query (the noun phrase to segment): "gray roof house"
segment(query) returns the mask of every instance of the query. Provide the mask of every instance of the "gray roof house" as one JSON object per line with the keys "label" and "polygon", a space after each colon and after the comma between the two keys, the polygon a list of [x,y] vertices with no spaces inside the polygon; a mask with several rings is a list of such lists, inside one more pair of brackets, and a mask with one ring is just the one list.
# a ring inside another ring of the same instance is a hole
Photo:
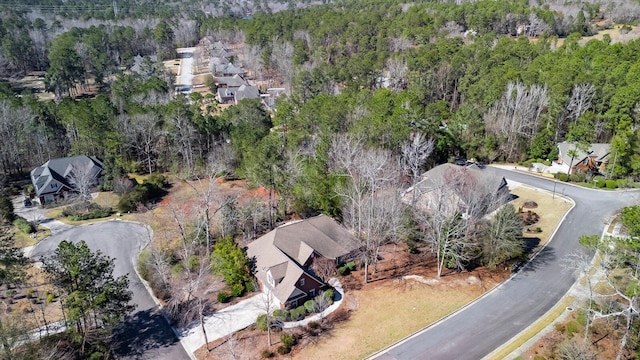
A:
{"label": "gray roof house", "polygon": [[345,261],[359,246],[357,240],[342,226],[326,215],[322,215],[311,218],[292,222],[280,226],[249,244],[247,248],[247,255],[251,258],[255,258],[256,277],[259,281],[264,292],[272,294],[281,307],[294,307],[300,305],[306,300],[315,297],[322,289],[326,288],[326,284],[313,273],[312,266],[314,259],[319,258],[331,259],[338,263]]}
{"label": "gray roof house", "polygon": [[103,163],[94,156],[79,155],[75,156],[49,160],[39,167],[32,170],[30,174],[31,179],[36,195],[42,204],[53,202],[58,197],[65,196],[66,193],[73,190],[73,186],[69,178],[75,166],[87,166],[87,168],[97,179],[103,171]]}
{"label": "gray roof house", "polygon": [[[410,204],[424,211],[429,212],[433,211],[440,212],[461,209],[467,209],[471,206],[478,206],[496,196],[508,196],[509,191],[505,178],[492,172],[481,169],[477,165],[462,166],[446,163],[437,166],[422,174],[420,181],[403,192],[402,197],[403,202]],[[487,212],[495,210],[486,208]]]}
{"label": "gray roof house", "polygon": [[228,64],[223,64],[215,65],[214,74],[216,76],[232,76],[237,74],[239,75],[243,75],[245,74],[245,70],[243,68],[236,66],[232,63],[226,63]]}
{"label": "gray roof house", "polygon": [[258,99],[260,98],[260,94],[258,88],[254,86],[246,85],[241,85],[236,91],[234,100],[237,105],[241,100],[246,99]]}
{"label": "gray roof house", "polygon": [[[567,142],[558,143],[559,157],[555,163],[560,166],[562,171],[566,173],[585,172],[590,171],[598,173],[604,170],[608,162],[611,149],[611,145],[604,143],[593,143],[589,145],[586,151],[580,150],[576,144]],[[572,150],[576,150],[576,155],[572,160],[572,156],[568,153]]]}

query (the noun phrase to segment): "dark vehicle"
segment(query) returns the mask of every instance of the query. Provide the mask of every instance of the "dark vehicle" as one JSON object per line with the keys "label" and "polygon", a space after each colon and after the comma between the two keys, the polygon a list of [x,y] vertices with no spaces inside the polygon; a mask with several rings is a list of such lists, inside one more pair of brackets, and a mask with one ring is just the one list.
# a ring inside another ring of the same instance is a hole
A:
{"label": "dark vehicle", "polygon": [[459,166],[466,166],[467,164],[467,160],[462,158],[458,158],[455,160],[455,164]]}
{"label": "dark vehicle", "polygon": [[23,202],[23,203],[25,207],[29,207],[33,206],[33,204],[31,200],[32,199],[26,198],[25,198]]}

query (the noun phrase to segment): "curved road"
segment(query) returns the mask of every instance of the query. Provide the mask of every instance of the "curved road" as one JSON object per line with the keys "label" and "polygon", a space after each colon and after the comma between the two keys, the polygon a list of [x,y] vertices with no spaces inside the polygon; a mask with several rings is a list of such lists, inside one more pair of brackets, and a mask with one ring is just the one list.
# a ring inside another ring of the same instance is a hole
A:
{"label": "curved road", "polygon": [[120,359],[190,359],[179,341],[163,317],[154,301],[135,272],[136,258],[150,237],[146,227],[140,224],[121,221],[107,221],[103,222],[71,227],[56,233],[37,244],[31,253],[31,258],[52,255],[62,239],[77,242],[84,240],[93,251],[99,250],[109,257],[116,259],[113,273],[114,277],[129,274],[129,287],[133,294],[132,302],[137,304],[135,311],[125,319],[124,323],[117,328],[114,333],[116,345],[113,350]]}
{"label": "curved road", "polygon": [[[574,275],[560,268],[563,256],[575,251],[583,251],[577,240],[582,235],[601,234],[606,220],[622,207],[638,203],[637,191],[614,192],[591,190],[558,182],[555,185],[556,193],[565,195],[575,200],[575,206],[569,213],[558,229],[552,240],[536,257],[509,280],[477,301],[446,319],[379,353],[373,357],[380,360],[436,359],[481,359],[503,344],[538,319],[557,303],[567,292],[576,280]],[[488,168],[484,171],[494,171],[512,180],[545,190],[553,191],[554,181],[540,177],[494,168]]]}

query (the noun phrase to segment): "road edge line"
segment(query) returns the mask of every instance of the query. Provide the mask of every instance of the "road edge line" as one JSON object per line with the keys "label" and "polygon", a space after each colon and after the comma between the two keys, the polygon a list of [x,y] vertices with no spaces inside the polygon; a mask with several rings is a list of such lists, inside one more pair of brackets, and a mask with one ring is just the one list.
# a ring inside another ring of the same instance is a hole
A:
{"label": "road edge line", "polygon": [[[415,332],[380,350],[375,352],[363,359],[372,360],[383,354],[391,348],[398,346],[438,325],[448,319],[455,316],[477,302],[490,295],[513,279],[517,274],[537,257],[539,253],[553,241],[558,230],[570,212],[575,208],[576,204],[572,198],[563,194],[555,194],[558,196],[570,201],[572,205],[563,216],[560,221],[556,226],[550,237],[548,242],[534,253],[532,257],[521,267],[519,271],[513,274],[507,279],[467,304],[455,311],[443,317],[430,325]],[[528,186],[542,192],[551,193],[550,191],[530,186],[531,185],[523,184],[520,186]]]}

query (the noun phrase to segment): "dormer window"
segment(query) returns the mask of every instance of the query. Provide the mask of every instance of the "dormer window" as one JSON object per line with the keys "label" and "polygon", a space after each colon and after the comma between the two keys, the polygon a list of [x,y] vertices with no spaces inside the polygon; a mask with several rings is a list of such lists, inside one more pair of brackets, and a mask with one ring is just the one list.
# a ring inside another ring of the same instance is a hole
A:
{"label": "dormer window", "polygon": [[302,286],[306,285],[305,284],[305,279],[303,278],[302,277],[299,281],[299,285]]}

